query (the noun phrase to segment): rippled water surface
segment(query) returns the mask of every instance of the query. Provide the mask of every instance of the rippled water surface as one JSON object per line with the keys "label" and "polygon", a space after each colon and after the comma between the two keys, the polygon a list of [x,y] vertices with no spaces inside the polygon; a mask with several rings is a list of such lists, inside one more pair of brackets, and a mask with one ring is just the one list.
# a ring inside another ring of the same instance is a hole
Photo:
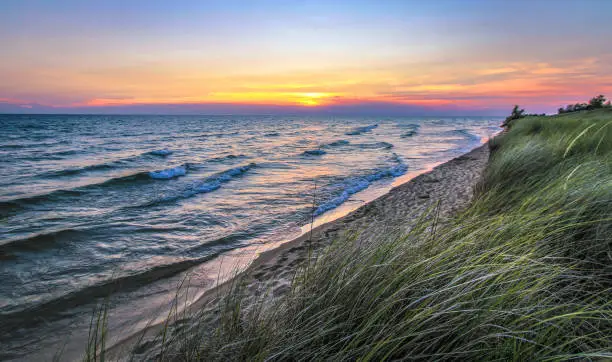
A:
{"label": "rippled water surface", "polygon": [[[378,187],[409,171],[421,170],[430,164],[445,161],[475,147],[496,130],[499,120],[486,118],[387,118],[143,116],[0,116],[0,325],[8,326],[18,320],[22,326],[35,325],[29,318],[38,313],[53,311],[56,319],[69,318],[71,309],[104,296],[107,284],[119,281],[125,288],[141,288],[152,281],[168,277],[214,258],[229,250],[256,243],[275,241],[307,223],[312,216],[329,212],[364,190]],[[31,331],[0,330],[0,342],[15,338],[28,342]],[[313,191],[316,185],[316,203],[313,208]]]}

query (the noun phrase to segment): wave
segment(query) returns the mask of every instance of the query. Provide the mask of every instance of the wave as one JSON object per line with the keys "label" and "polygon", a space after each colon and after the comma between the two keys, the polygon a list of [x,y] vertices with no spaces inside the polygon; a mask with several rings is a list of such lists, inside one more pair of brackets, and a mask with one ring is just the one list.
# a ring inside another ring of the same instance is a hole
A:
{"label": "wave", "polygon": [[[173,153],[172,151],[165,149],[158,150],[147,152],[139,156],[134,156],[98,164],[93,164],[80,167],[69,168],[60,170],[50,171],[38,175],[36,176],[46,178],[53,177],[72,176],[87,172],[107,170],[111,170],[125,166],[130,162],[138,160],[139,157],[149,155],[164,157]],[[69,153],[73,151],[65,151]]]}
{"label": "wave", "polygon": [[350,142],[346,140],[339,140],[332,142],[326,145],[328,147],[336,147],[350,144]]}
{"label": "wave", "polygon": [[481,137],[472,133],[465,129],[458,129],[456,130],[450,131],[451,134],[460,136],[470,141],[480,141]]}
{"label": "wave", "polygon": [[208,178],[202,182],[194,185],[187,190],[180,194],[166,197],[141,205],[129,207],[130,208],[136,208],[153,206],[162,203],[170,202],[178,200],[192,197],[198,194],[208,193],[216,190],[222,187],[223,184],[232,180],[232,179],[245,173],[257,165],[254,162],[247,165],[233,168],[226,170]]}
{"label": "wave", "polygon": [[264,134],[265,137],[276,137],[280,136],[280,133],[276,132],[272,132]]}
{"label": "wave", "polygon": [[154,179],[169,179],[177,177],[184,176],[187,174],[187,167],[185,166],[179,166],[167,169],[158,171],[152,171],[148,173],[149,177],[153,178]]}
{"label": "wave", "polygon": [[164,157],[169,155],[173,153],[173,151],[166,149],[159,149],[161,150],[156,150],[148,152],[147,154],[153,155],[156,156],[160,156]]}
{"label": "wave", "polygon": [[327,153],[323,150],[319,149],[314,149],[316,150],[308,150],[303,152],[302,155],[307,156],[319,156],[324,155]]}
{"label": "wave", "polygon": [[0,144],[0,149],[14,149],[27,148],[28,146],[29,145],[17,144],[2,144],[1,146]]}
{"label": "wave", "polygon": [[367,176],[353,179],[344,184],[344,189],[340,195],[322,204],[314,211],[313,215],[317,216],[325,212],[333,209],[339,206],[343,203],[348,200],[350,196],[369,187],[372,182],[385,178],[392,177],[397,177],[405,174],[408,168],[399,158],[396,154],[394,158],[400,162],[398,165],[384,170],[381,170]]}
{"label": "wave", "polygon": [[70,142],[66,140],[57,140],[50,142],[34,142],[31,140],[37,140],[46,139],[50,137],[50,136],[45,135],[41,137],[38,137],[30,135],[27,140],[23,143],[6,143],[0,145],[0,149],[11,149],[34,148],[39,148],[44,147],[51,148],[55,146],[69,144]]}
{"label": "wave", "polygon": [[153,179],[163,179],[181,176],[183,169],[186,174],[188,166],[185,165],[166,170],[149,172],[138,172],[131,174],[111,178],[102,182],[85,185],[71,189],[60,189],[41,194],[0,201],[0,217],[6,217],[12,213],[29,205],[33,205],[52,201],[56,201],[66,197],[78,197],[84,195],[89,189],[114,185],[137,181],[145,181]]}
{"label": "wave", "polygon": [[421,126],[420,124],[408,123],[401,123],[396,125],[398,128],[407,130],[405,132],[401,134],[400,138],[407,138],[415,136],[418,132]]}
{"label": "wave", "polygon": [[226,133],[222,132],[218,133],[210,133],[201,135],[200,137],[214,137],[221,138],[227,136],[235,136],[240,134],[240,132],[238,131],[233,131],[235,132],[230,132]]}
{"label": "wave", "polygon": [[48,152],[43,155],[43,157],[54,157],[69,156],[78,154],[82,152],[81,150],[76,149],[73,149],[69,150],[64,150],[58,151]]}
{"label": "wave", "polygon": [[2,316],[3,327],[6,331],[10,328],[16,328],[23,324],[23,320],[27,320],[29,325],[34,325],[41,322],[45,322],[51,319],[62,317],[61,312],[75,308],[94,301],[100,298],[107,298],[113,293],[130,291],[161,279],[170,277],[214,258],[221,254],[225,250],[221,250],[213,254],[198,258],[183,259],[170,264],[160,265],[156,266],[144,271],[121,276],[76,290],[56,297],[50,300]]}
{"label": "wave", "polygon": [[236,155],[232,154],[229,155],[216,157],[208,159],[207,162],[222,162],[227,160],[231,160],[238,159],[247,158],[247,156],[243,154]]}
{"label": "wave", "polygon": [[[107,230],[107,226],[101,227],[102,226],[80,227],[77,225],[71,227],[60,229],[49,229],[27,235],[28,236],[9,239],[0,244],[0,260],[13,258],[15,252],[35,252],[55,247],[58,244],[65,241],[74,241],[77,237],[86,238],[91,238],[92,234],[101,231],[103,232]],[[120,232],[141,233],[165,233],[175,231],[184,231],[184,228],[176,227],[167,227],[145,226],[120,223],[113,223],[113,230],[123,230]]]}
{"label": "wave", "polygon": [[[128,162],[136,160],[139,157],[130,157],[106,163],[96,164],[79,167],[47,172],[37,175],[37,177],[55,177],[70,176],[93,171],[111,170],[127,166]],[[195,169],[197,164],[192,164],[186,163],[186,164],[168,169],[152,171],[148,172],[150,177],[156,179],[166,179],[185,175],[192,165]],[[217,157],[206,160],[208,162],[220,162],[231,159],[245,158],[246,156],[241,154],[237,155],[229,154],[231,155]],[[136,174],[120,177],[103,182],[105,183],[131,179],[143,175],[143,173],[136,173]],[[163,155],[163,151],[167,151],[167,155],[171,154],[173,151],[162,150],[158,150],[162,153],[155,154],[159,151],[153,151],[145,153],[144,155]]]}
{"label": "wave", "polygon": [[[54,190],[43,194],[28,196],[12,199],[0,200],[0,218],[5,218],[29,205],[33,205],[52,201],[56,201],[66,197],[78,197],[84,195],[88,189],[113,185],[123,184],[128,182],[154,180],[164,180],[179,177],[186,175],[191,167],[188,163],[183,165],[162,170],[146,172],[148,171],[143,171],[111,178],[99,183],[94,183],[77,187],[72,189],[66,189]],[[209,192],[209,191],[220,187],[220,184],[228,181],[228,177],[232,177],[245,172],[255,164],[235,168],[225,171],[201,185],[201,189],[193,193]],[[114,168],[113,162],[108,164],[93,165],[77,169],[71,169],[52,172],[55,176],[74,174],[89,170],[109,168]],[[220,161],[223,159],[232,159],[247,156],[241,155],[237,156],[233,155],[223,157],[208,161]]]}
{"label": "wave", "polygon": [[113,169],[119,167],[115,162],[110,162],[112,163],[107,163],[90,165],[81,167],[58,170],[54,171],[49,171],[36,176],[46,178],[55,177],[70,176],[75,175],[86,172],[93,171],[108,170]]}
{"label": "wave", "polygon": [[400,128],[412,129],[413,130],[418,130],[421,126],[420,124],[412,123],[398,123],[396,126]]}
{"label": "wave", "polygon": [[417,131],[415,130],[410,130],[404,133],[399,137],[403,138],[408,138],[413,136],[417,134]]}
{"label": "wave", "polygon": [[344,133],[347,135],[358,135],[369,132],[374,129],[378,127],[378,124],[373,124],[375,125],[364,126],[355,128],[351,131]]}
{"label": "wave", "polygon": [[57,243],[68,238],[81,234],[89,230],[87,229],[67,228],[58,230],[46,231],[34,234],[24,238],[10,239],[0,244],[0,259],[9,259],[13,257],[13,253],[17,252],[36,251],[46,249],[52,247]]}
{"label": "wave", "polygon": [[390,143],[386,142],[377,142],[375,143],[368,143],[360,144],[356,145],[360,148],[365,149],[390,149],[394,147],[394,145]]}
{"label": "wave", "polygon": [[255,162],[247,165],[230,169],[223,172],[215,176],[208,179],[203,183],[199,185],[193,189],[194,195],[200,193],[205,193],[213,191],[220,188],[222,184],[230,181],[235,177],[243,174],[255,166]]}
{"label": "wave", "polygon": [[67,190],[57,190],[42,194],[0,201],[0,217],[6,217],[22,209],[28,205],[32,205],[48,201],[53,201],[65,197],[75,196],[77,197],[83,194],[83,192],[77,189],[69,189]]}
{"label": "wave", "polygon": [[[108,162],[87,165],[83,166],[51,171],[45,172],[35,176],[44,178],[55,177],[70,176],[79,174],[87,172],[109,170],[116,169],[128,166],[133,162],[138,160],[141,156],[139,155],[113,160]],[[144,155],[151,154],[149,153],[145,153]]]}

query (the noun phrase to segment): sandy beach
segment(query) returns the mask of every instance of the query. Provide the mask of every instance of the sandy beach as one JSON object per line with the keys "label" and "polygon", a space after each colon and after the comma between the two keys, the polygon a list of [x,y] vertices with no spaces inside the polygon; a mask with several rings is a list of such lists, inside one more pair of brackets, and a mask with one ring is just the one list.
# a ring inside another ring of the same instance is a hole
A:
{"label": "sandy beach", "polygon": [[473,194],[473,188],[485,167],[488,156],[488,149],[485,145],[441,165],[428,172],[418,176],[408,182],[393,189],[387,194],[363,206],[344,217],[320,226],[312,230],[312,234],[308,233],[277,248],[263,253],[255,261],[247,273],[248,287],[254,291],[262,288],[274,295],[280,295],[289,288],[295,269],[307,256],[309,243],[315,251],[350,232],[356,235],[355,243],[363,243],[379,235],[392,233],[401,234],[409,231],[413,220],[417,218],[426,210],[439,202],[441,220],[448,217],[468,204]]}
{"label": "sandy beach", "polygon": [[[261,253],[240,276],[242,282],[247,284],[248,293],[254,297],[264,292],[269,298],[281,295],[289,289],[296,270],[308,255],[309,250],[319,250],[347,233],[354,233],[356,242],[366,242],[378,235],[388,233],[403,233],[409,230],[413,221],[429,208],[436,205],[439,207],[439,217],[442,222],[467,205],[471,199],[474,187],[478,181],[487,163],[489,152],[486,144],[440,165],[428,172],[424,173],[393,189],[388,193],[361,207],[346,216],[319,226],[297,238],[271,250]],[[113,360],[124,360],[129,356],[141,360],[150,360],[160,353],[160,332],[165,326],[156,324],[145,331],[114,345],[108,352],[107,356]],[[166,336],[166,340],[172,340],[186,330],[202,327],[202,322],[196,317],[204,311],[213,309],[217,301],[229,288],[231,281],[223,283],[207,292],[187,310],[187,318],[178,318],[167,327],[171,337]]]}

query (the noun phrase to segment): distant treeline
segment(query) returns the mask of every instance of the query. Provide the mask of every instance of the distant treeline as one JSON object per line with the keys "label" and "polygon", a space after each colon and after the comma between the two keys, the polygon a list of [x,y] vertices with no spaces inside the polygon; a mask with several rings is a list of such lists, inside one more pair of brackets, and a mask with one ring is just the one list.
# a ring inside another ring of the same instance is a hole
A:
{"label": "distant treeline", "polygon": [[588,103],[583,103],[569,104],[564,108],[562,107],[558,109],[558,114],[568,113],[587,110],[592,110],[602,108],[611,108],[612,106],[610,100],[606,101],[605,95],[600,95],[590,99]]}
{"label": "distant treeline", "polygon": [[[605,108],[612,108],[611,102],[603,95],[598,95],[598,96],[591,98],[588,103],[584,103],[568,104],[565,108],[561,107],[558,110],[558,114],[562,114],[567,113]],[[510,116],[506,117],[505,121],[503,122],[502,127],[509,127],[511,121],[525,117],[530,116],[545,116],[544,112],[543,114],[529,114],[525,113],[525,110],[520,108],[519,105],[515,105],[512,111]]]}

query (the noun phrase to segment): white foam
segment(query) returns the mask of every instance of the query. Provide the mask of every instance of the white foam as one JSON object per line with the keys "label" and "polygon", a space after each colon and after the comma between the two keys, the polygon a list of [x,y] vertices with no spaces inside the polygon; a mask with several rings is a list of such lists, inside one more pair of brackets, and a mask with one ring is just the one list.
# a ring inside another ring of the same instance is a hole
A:
{"label": "white foam", "polygon": [[350,196],[369,187],[372,182],[388,177],[397,177],[405,174],[408,169],[406,165],[402,163],[396,155],[394,155],[396,160],[400,162],[398,165],[385,170],[382,170],[364,177],[355,179],[347,183],[346,187],[340,195],[321,205],[313,212],[314,216],[317,216],[325,212],[333,209],[339,206],[343,203],[348,200]]}
{"label": "white foam", "polygon": [[187,171],[186,167],[184,166],[180,166],[172,168],[158,171],[154,171],[148,173],[151,178],[158,179],[169,179],[186,175]]}
{"label": "white foam", "polygon": [[251,164],[244,166],[233,168],[225,171],[216,176],[209,179],[205,182],[197,186],[193,191],[193,193],[207,193],[219,189],[223,183],[225,183],[229,181],[233,178],[242,174],[246,172],[251,168],[256,165],[252,162]]}

